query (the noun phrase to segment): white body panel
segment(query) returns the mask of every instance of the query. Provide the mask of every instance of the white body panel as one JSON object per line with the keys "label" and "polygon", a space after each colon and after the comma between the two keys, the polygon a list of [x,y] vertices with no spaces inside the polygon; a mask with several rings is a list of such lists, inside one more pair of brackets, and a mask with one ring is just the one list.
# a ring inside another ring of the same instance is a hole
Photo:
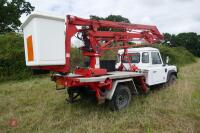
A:
{"label": "white body panel", "polygon": [[[177,70],[176,66],[168,65],[164,65],[159,51],[158,49],[149,47],[145,47],[141,48],[132,48],[128,49],[128,53],[140,53],[140,61],[137,63],[130,63],[136,65],[140,70],[144,72],[146,80],[146,83],[150,86],[158,84],[167,82],[168,71],[169,72],[171,70],[175,70],[173,71],[177,72]],[[152,61],[152,57],[151,53],[153,52],[157,52],[159,54],[161,61],[161,63],[159,64],[153,64]],[[149,62],[147,63],[143,63],[142,60],[141,54],[145,52],[149,54]],[[130,68],[129,63],[123,63],[123,64],[128,71]],[[118,53],[120,55],[122,55],[124,52],[124,50],[119,50]],[[121,62],[120,62],[116,64],[116,68],[118,68]]]}
{"label": "white body panel", "polygon": [[[23,29],[24,37],[24,41],[26,64],[28,66],[36,66],[57,65],[64,65],[65,63],[65,19],[60,17],[51,16],[42,14],[35,13],[30,15],[26,21],[22,24],[21,28]],[[33,54],[34,59],[31,61],[28,60],[27,37],[32,36],[32,40]]]}

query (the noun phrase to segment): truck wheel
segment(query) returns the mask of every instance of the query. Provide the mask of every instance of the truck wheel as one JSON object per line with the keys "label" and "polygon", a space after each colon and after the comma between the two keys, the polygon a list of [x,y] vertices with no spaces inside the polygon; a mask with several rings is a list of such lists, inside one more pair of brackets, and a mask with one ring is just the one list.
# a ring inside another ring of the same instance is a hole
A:
{"label": "truck wheel", "polygon": [[130,90],[127,86],[123,85],[118,85],[116,89],[112,98],[113,99],[109,101],[109,106],[112,111],[119,110],[120,110],[128,106],[130,101],[131,101],[131,94]]}
{"label": "truck wheel", "polygon": [[175,76],[177,75],[171,74],[168,80],[166,85],[169,86],[174,84],[176,80],[177,77]]}

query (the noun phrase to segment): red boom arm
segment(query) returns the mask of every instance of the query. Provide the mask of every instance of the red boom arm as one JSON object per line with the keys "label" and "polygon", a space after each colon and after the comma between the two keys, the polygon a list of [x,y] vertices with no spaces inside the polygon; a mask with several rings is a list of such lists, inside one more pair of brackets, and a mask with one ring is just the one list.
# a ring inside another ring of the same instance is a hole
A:
{"label": "red boom arm", "polygon": [[[101,54],[103,50],[107,50],[115,48],[119,49],[120,48],[127,48],[131,46],[128,43],[132,41],[134,39],[140,39],[147,43],[148,44],[152,44],[157,43],[163,40],[163,36],[158,30],[156,26],[145,25],[135,24],[131,24],[119,22],[105,21],[100,20],[98,21],[96,20],[84,19],[77,17],[68,15],[66,19],[66,38],[65,42],[66,54],[66,64],[63,66],[49,66],[41,67],[40,69],[52,70],[53,71],[67,73],[70,71],[70,57],[71,39],[76,33],[80,35],[81,33],[81,38],[79,35],[78,38],[84,41],[84,46],[81,48],[84,56],[89,56],[90,58],[90,68],[92,69],[96,69],[98,72],[98,66],[96,66],[96,58],[100,57]],[[77,28],[77,26],[81,27],[82,28]],[[136,45],[132,45],[131,47],[135,46]]]}

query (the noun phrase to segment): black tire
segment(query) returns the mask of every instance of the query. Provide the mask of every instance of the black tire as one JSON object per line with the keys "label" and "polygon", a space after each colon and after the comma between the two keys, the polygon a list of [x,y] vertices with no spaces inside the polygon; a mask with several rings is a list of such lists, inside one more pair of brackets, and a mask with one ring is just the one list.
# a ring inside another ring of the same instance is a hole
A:
{"label": "black tire", "polygon": [[112,111],[117,111],[122,109],[128,106],[131,100],[131,94],[130,90],[127,86],[123,85],[118,85],[111,100],[109,102],[109,106]]}
{"label": "black tire", "polygon": [[177,78],[175,74],[171,74],[170,77],[169,77],[167,82],[166,85],[169,86],[174,84]]}

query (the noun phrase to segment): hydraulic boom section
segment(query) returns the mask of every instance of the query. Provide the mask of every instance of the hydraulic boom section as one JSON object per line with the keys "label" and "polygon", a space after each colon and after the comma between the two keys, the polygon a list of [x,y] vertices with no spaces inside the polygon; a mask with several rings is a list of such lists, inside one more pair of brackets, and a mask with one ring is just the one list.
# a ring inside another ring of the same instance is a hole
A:
{"label": "hydraulic boom section", "polygon": [[64,66],[41,66],[40,69],[44,69],[53,71],[57,72],[68,73],[70,72],[70,56],[71,40],[74,35],[79,39],[83,41],[84,46],[80,48],[82,51],[83,56],[88,56],[90,59],[90,64],[88,69],[81,69],[75,70],[75,74],[81,74],[79,75],[89,76],[94,75],[94,76],[106,74],[107,73],[106,69],[101,69],[99,63],[99,58],[104,50],[107,50],[125,48],[125,52],[128,47],[138,46],[138,44],[130,45],[129,43],[137,38],[146,44],[152,44],[160,42],[163,40],[163,36],[158,30],[156,26],[145,25],[137,24],[132,24],[120,22],[116,22],[99,20],[93,20],[80,18],[75,16],[67,15],[66,22],[66,33],[65,44],[66,58],[66,62]]}
{"label": "hydraulic boom section", "polygon": [[[135,24],[131,24],[119,22],[115,22],[99,20],[95,20],[85,19],[74,16],[67,15],[66,28],[66,55],[69,55],[70,55],[71,37],[75,35],[77,32],[77,38],[78,38],[84,42],[84,46],[80,49],[83,51],[83,55],[85,56],[89,56],[90,58],[90,68],[95,69],[95,68],[99,70],[98,60],[101,55],[102,51],[117,48],[115,49],[132,47],[135,45],[131,45],[128,43],[135,39],[139,39],[148,44],[152,44],[157,43],[163,40],[163,36],[158,30],[156,26],[145,25]],[[70,65],[70,62],[69,57],[66,56],[66,64]],[[77,26],[81,27],[82,28],[77,28]]]}

